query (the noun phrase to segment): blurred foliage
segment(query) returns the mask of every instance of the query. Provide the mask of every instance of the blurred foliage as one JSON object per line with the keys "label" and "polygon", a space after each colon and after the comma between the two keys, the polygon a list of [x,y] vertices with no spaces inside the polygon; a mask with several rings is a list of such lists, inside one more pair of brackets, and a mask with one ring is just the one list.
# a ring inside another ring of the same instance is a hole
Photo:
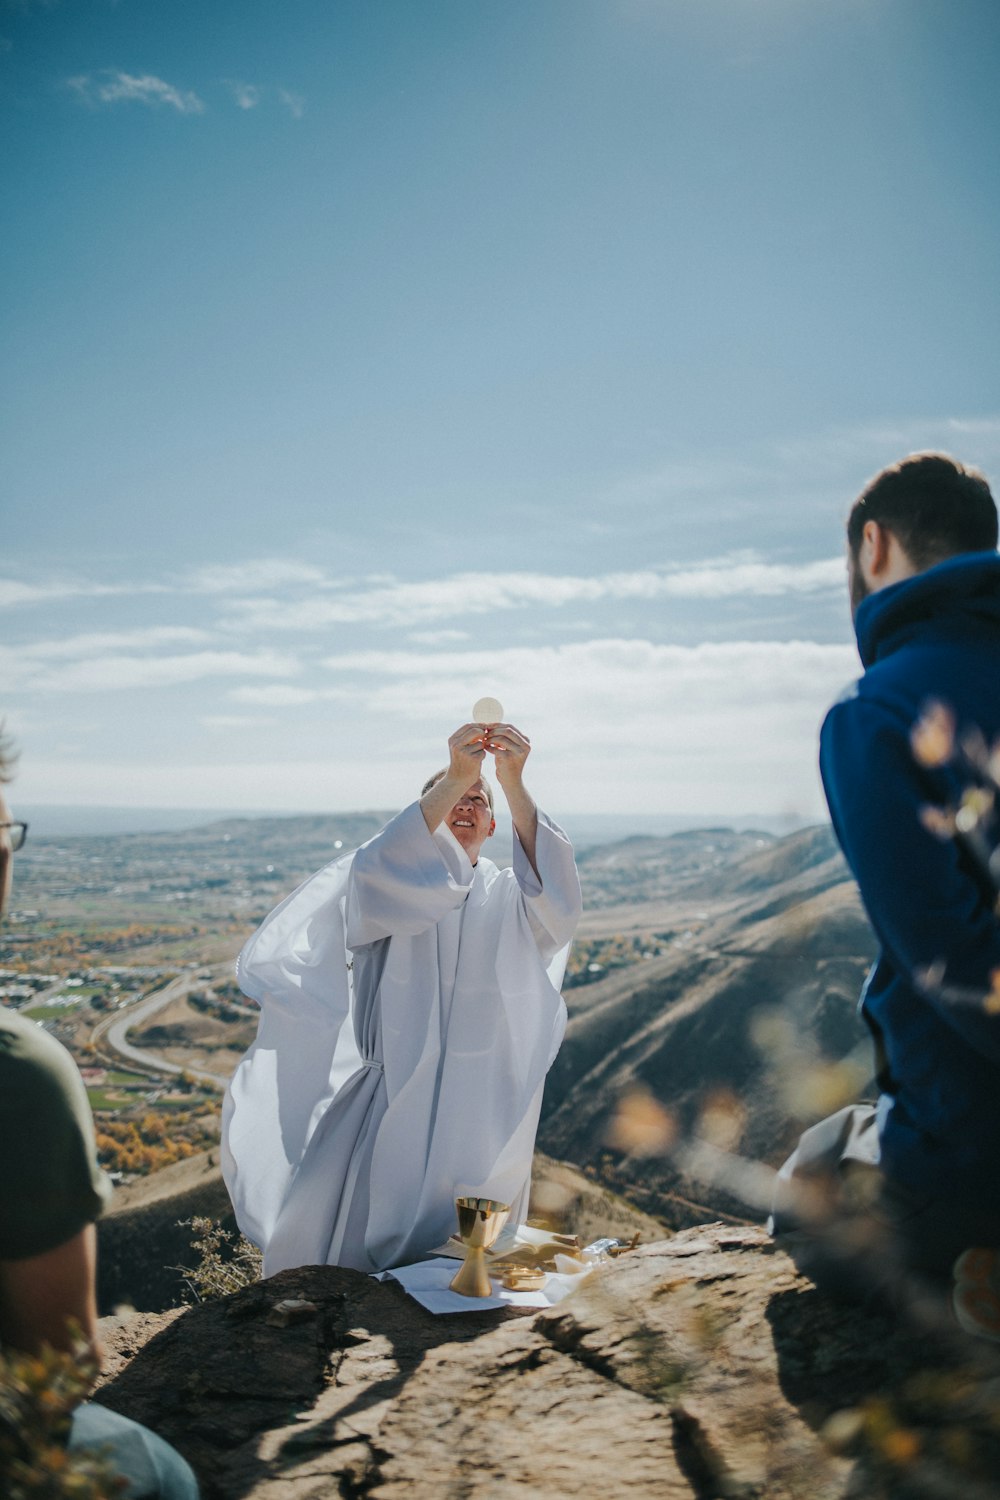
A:
{"label": "blurred foliage", "polygon": [[4,1500],[110,1500],[124,1493],[125,1483],[99,1448],[71,1453],[66,1448],[74,1410],[87,1396],[97,1375],[96,1367],[83,1353],[83,1342],[75,1353],[55,1351],[46,1346],[38,1356],[15,1351],[0,1351],[0,1479]]}
{"label": "blurred foliage", "polygon": [[833,1413],[821,1428],[821,1435],[829,1449],[856,1458],[866,1483],[865,1494],[873,1500],[918,1500],[951,1500],[951,1496],[995,1495],[994,1485],[1000,1469],[1000,1395],[996,1375],[981,1368],[977,1363],[913,1372],[892,1391],[868,1397],[856,1407]]}

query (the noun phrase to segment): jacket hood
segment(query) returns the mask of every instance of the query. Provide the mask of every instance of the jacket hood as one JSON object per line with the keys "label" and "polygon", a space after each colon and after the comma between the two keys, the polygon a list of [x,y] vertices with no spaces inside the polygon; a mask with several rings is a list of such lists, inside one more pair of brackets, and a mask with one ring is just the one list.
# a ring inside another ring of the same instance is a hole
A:
{"label": "jacket hood", "polygon": [[854,622],[859,652],[865,669],[906,642],[914,628],[934,623],[944,626],[963,623],[974,629],[977,622],[990,629],[1000,629],[1000,556],[995,552],[975,552],[951,558],[916,575],[868,596],[858,607]]}

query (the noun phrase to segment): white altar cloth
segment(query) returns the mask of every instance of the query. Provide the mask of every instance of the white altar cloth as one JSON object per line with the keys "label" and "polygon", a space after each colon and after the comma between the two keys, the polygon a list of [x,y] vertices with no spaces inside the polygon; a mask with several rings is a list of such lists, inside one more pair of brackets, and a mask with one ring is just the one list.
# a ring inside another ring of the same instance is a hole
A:
{"label": "white altar cloth", "polygon": [[555,1305],[565,1299],[585,1278],[586,1273],[575,1275],[548,1274],[544,1286],[536,1291],[514,1291],[504,1288],[497,1279],[491,1281],[492,1292],[489,1297],[473,1298],[448,1290],[457,1270],[456,1260],[440,1258],[428,1260],[376,1274],[374,1279],[381,1281],[392,1279],[398,1282],[406,1292],[433,1314],[447,1314],[501,1309],[505,1306],[541,1308]]}

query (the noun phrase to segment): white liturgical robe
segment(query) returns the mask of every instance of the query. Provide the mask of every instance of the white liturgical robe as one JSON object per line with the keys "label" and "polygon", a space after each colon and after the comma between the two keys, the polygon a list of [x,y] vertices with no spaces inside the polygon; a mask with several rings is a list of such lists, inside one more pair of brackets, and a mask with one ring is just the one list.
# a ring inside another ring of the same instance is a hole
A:
{"label": "white liturgical robe", "polygon": [[258,1035],[231,1080],[223,1108],[222,1159],[224,1175],[242,1232],[264,1249],[264,1275],[302,1264],[339,1264],[370,1271],[406,1264],[443,1242],[456,1229],[455,1196],[474,1193],[508,1202],[512,1226],[526,1213],[533,1150],[545,1075],[561,1043],[567,1013],[558,989],[582,900],[571,845],[562,830],[539,813],[535,875],[515,834],[513,869],[502,870],[481,855],[475,867],[444,823],[429,833],[419,803],[413,803],[359,850],[325,867],[279,904],[245,945],[236,968],[242,990],[262,1007]]}

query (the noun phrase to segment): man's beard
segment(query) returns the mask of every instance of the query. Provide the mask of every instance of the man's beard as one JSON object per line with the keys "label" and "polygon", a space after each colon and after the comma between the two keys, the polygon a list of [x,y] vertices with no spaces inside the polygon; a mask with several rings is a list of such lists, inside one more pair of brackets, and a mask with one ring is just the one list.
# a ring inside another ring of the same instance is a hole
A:
{"label": "man's beard", "polygon": [[852,555],[849,565],[849,594],[852,619],[856,616],[860,604],[868,597],[871,592],[866,582],[857,557]]}

